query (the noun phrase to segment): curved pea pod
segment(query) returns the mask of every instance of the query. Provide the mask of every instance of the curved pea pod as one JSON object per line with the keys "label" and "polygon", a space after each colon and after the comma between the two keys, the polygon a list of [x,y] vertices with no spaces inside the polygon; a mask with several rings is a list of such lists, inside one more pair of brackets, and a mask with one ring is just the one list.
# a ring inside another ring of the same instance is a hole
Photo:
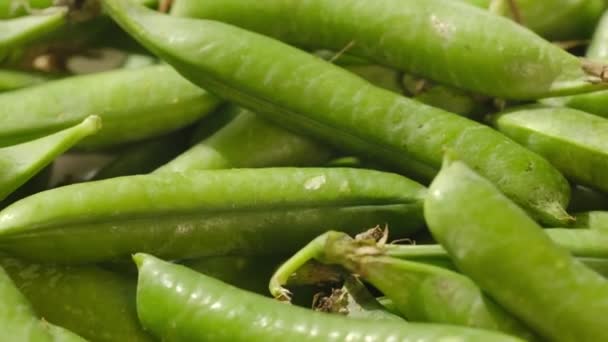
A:
{"label": "curved pea pod", "polygon": [[360,341],[375,340],[384,341],[395,340],[405,342],[413,341],[422,342],[453,338],[454,336],[467,341],[520,341],[516,338],[491,332],[450,326],[383,321],[370,321],[358,319],[352,319],[310,311],[306,309],[279,303],[270,299],[238,289],[212,278],[195,272],[185,267],[168,263],[146,254],[136,254],[134,258],[139,268],[139,276],[137,294],[137,309],[142,324],[160,339],[170,341],[273,341],[292,339],[299,341],[317,341],[340,340]]}
{"label": "curved pea pod", "polygon": [[2,200],[26,182],[51,162],[58,156],[69,149],[81,140],[86,137],[96,133],[101,129],[101,121],[99,117],[95,116],[90,116],[81,123],[75,126],[41,138],[16,145],[0,148],[0,200]]}
{"label": "curved pea pod", "polygon": [[192,147],[168,163],[159,168],[154,172],[179,172],[193,170],[237,168],[249,168],[279,166],[316,166],[321,165],[328,161],[332,153],[328,148],[308,138],[299,136],[260,118],[250,111],[236,107],[228,110],[234,113],[220,113],[226,115],[236,115],[232,120],[210,136]]}
{"label": "curved pea pod", "polygon": [[[355,169],[290,168],[198,171],[187,173],[165,173],[154,175],[130,176],[66,186],[39,193],[17,202],[0,212],[0,248],[28,259],[64,262],[102,261],[125,256],[138,251],[149,252],[176,259],[235,254],[242,255],[266,255],[292,252],[331,225],[350,232],[362,230],[371,226],[389,224],[400,236],[412,232],[423,224],[421,208],[426,189],[417,183],[395,174]],[[278,233],[290,238],[277,240]]]}
{"label": "curved pea pod", "polygon": [[458,325],[491,330],[496,330],[528,340],[537,340],[533,333],[498,305],[484,295],[477,285],[467,277],[446,269],[405,260],[384,256],[382,244],[367,240],[354,240],[345,233],[330,231],[316,238],[292,257],[281,265],[270,280],[269,288],[272,295],[281,300],[289,299],[290,293],[280,286],[285,285],[287,277],[312,258],[326,264],[334,264],[339,265],[356,274],[379,290],[393,301],[400,314],[410,321],[427,322]]}
{"label": "curved pea pod", "polygon": [[[551,0],[547,1],[527,0],[519,0],[515,1],[509,0],[460,0],[470,4],[490,10],[494,13],[510,17],[516,20],[521,20],[520,24],[529,28],[547,39],[554,40],[586,39],[592,34],[595,24],[600,17],[605,6],[604,0]],[[515,10],[509,5],[509,1],[514,2]]]}
{"label": "curved pea pod", "polygon": [[[139,41],[171,63],[192,81],[285,127],[321,138],[329,144],[353,151],[362,156],[392,164],[416,178],[430,180],[440,166],[443,152],[447,148],[455,150],[480,172],[499,184],[502,191],[526,208],[535,216],[551,225],[560,225],[572,219],[562,209],[567,204],[570,188],[563,176],[541,157],[529,151],[488,127],[373,86],[364,80],[316,57],[272,39],[218,22],[178,18],[162,15],[125,1],[108,0],[104,2],[110,15]],[[256,67],[244,67],[243,58],[253,63]]]}
{"label": "curved pea pod", "polygon": [[426,1],[408,0],[382,0],[378,1],[352,0],[339,1],[327,0],[292,1],[282,0],[256,2],[254,8],[248,0],[191,1],[181,7],[178,1],[171,14],[221,21],[274,37],[295,45],[310,48],[325,48],[338,51],[348,46],[348,52],[443,84],[491,96],[510,99],[532,99],[585,92],[598,88],[601,72],[587,66],[579,59],[510,20],[457,1],[431,0]]}
{"label": "curved pea pod", "polygon": [[10,70],[0,70],[0,92],[22,88],[38,84],[43,83],[52,79],[52,76],[50,76],[40,73],[27,72]]}
{"label": "curved pea pod", "polygon": [[474,172],[462,162],[446,160],[445,165],[430,187],[424,208],[426,221],[434,237],[445,247],[456,266],[499,304],[520,319],[543,337],[556,341],[600,341],[608,339],[608,332],[605,328],[608,318],[608,280],[573,258],[566,249],[558,247],[524,211],[506,197],[491,183]]}
{"label": "curved pea pod", "polygon": [[560,108],[535,106],[512,109],[496,115],[491,118],[492,124],[501,132],[521,144],[545,157],[559,170],[567,177],[579,184],[585,185],[605,192],[608,191],[608,139],[608,120],[580,111],[568,108]]}
{"label": "curved pea pod", "polygon": [[154,341],[151,337],[142,330],[137,318],[135,304],[135,281],[102,269],[96,266],[87,266],[67,267],[44,264],[34,264],[10,257],[0,256],[0,263],[11,277],[19,289],[32,305],[36,312],[47,321],[67,328],[92,341]]}
{"label": "curved pea pod", "polygon": [[0,59],[4,58],[7,53],[12,49],[41,38],[49,32],[58,28],[66,23],[67,9],[58,7],[40,14],[11,19],[0,20]]}
{"label": "curved pea pod", "polygon": [[2,298],[2,304],[0,307],[0,327],[3,337],[9,338],[12,341],[34,341],[65,342],[84,342],[84,339],[65,329],[53,325],[43,321],[37,317],[29,302],[18,289],[4,269],[0,266],[0,298]]}
{"label": "curved pea pod", "polygon": [[212,111],[220,103],[219,99],[192,84],[183,78],[169,66],[153,66],[135,69],[112,71],[88,75],[71,77],[11,92],[0,94],[0,120],[3,124],[0,128],[0,146],[22,141],[47,134],[78,122],[91,114],[99,115],[103,119],[104,127],[98,134],[82,141],[77,147],[92,149],[111,146],[161,135],[188,125]]}
{"label": "curved pea pod", "polygon": [[129,146],[124,150],[113,160],[98,171],[93,177],[94,180],[104,179],[137,174],[145,174],[151,172],[177,156],[187,148],[185,132],[179,130],[179,132],[154,139],[137,143],[133,146]]}

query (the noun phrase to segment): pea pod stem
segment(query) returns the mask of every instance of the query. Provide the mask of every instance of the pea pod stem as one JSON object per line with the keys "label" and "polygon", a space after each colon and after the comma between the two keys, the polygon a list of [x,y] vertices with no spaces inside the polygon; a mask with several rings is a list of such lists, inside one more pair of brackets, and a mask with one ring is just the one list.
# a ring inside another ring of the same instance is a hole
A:
{"label": "pea pod stem", "polygon": [[0,148],[0,164],[3,168],[0,172],[0,200],[5,198],[46,166],[52,162],[55,158],[75,145],[84,138],[98,132],[101,128],[101,119],[97,116],[90,116],[82,122],[72,127],[41,138],[16,145]]}
{"label": "pea pod stem", "polygon": [[[569,196],[569,186],[563,176],[545,160],[485,126],[450,113],[425,105],[371,85],[362,79],[316,57],[277,41],[229,25],[207,20],[195,20],[171,17],[147,10],[128,1],[105,0],[104,3],[109,14],[139,41],[174,66],[184,75],[197,84],[258,113],[286,128],[320,138],[331,145],[395,165],[409,175],[418,179],[429,180],[435,175],[445,149],[453,149],[471,165],[500,185],[501,190],[527,209],[535,217],[549,225],[564,225],[572,219],[564,210]],[[242,64],[243,57],[257,67],[235,69]]]}
{"label": "pea pod stem", "polygon": [[[135,254],[134,259],[139,269],[137,300],[138,314],[144,326],[160,338],[175,341],[247,341],[294,340],[306,342],[348,339],[352,341],[381,340],[396,340],[404,342],[426,342],[457,337],[469,341],[521,341],[514,337],[487,331],[442,325],[422,324],[387,321],[371,321],[348,318],[316,312],[289,305],[285,305],[264,297],[237,289],[210,277],[192,271],[182,266],[174,265],[145,254]],[[201,299],[191,301],[192,297]]]}

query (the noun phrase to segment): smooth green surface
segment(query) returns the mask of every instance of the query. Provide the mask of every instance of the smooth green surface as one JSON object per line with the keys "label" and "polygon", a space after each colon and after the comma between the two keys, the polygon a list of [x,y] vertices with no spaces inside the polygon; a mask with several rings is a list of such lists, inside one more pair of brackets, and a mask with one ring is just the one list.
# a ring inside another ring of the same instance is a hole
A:
{"label": "smooth green surface", "polygon": [[432,179],[441,163],[443,151],[448,148],[453,150],[483,174],[500,186],[501,190],[530,211],[534,216],[551,225],[560,225],[572,219],[562,209],[567,205],[570,188],[563,176],[544,159],[506,138],[492,129],[461,117],[408,99],[374,86],[360,78],[316,57],[272,39],[218,22],[170,17],[151,11],[127,1],[106,0],[104,4],[109,14],[141,43],[173,65],[186,77],[209,90],[246,107],[281,125],[317,136],[325,142],[354,151],[359,155],[397,165],[409,175],[428,180]]}
{"label": "smooth green surface", "polygon": [[5,341],[17,341],[40,342],[46,341],[53,342],[84,342],[84,339],[60,327],[54,326],[38,318],[27,300],[15,285],[9,276],[1,266],[0,269],[0,296],[2,303],[0,307],[0,329],[1,333],[0,340]]}
{"label": "smooth green surface", "polygon": [[[172,14],[222,21],[277,38],[292,44],[308,48],[325,48],[338,51],[349,45],[349,53],[448,85],[496,97],[514,99],[531,99],[590,91],[598,87],[589,82],[590,78],[583,69],[579,59],[510,20],[457,1],[433,0],[340,0],[305,0],[301,1],[283,0],[260,1],[236,0],[178,0],[172,10]],[[546,11],[545,3],[532,0],[536,5],[534,11]],[[570,19],[570,11],[565,15]],[[537,16],[542,19],[548,16]]]}
{"label": "smooth green surface", "polygon": [[48,261],[77,262],[108,260],[140,251],[153,253],[169,258],[185,258],[226,255],[267,255],[293,252],[312,238],[333,227],[349,232],[357,232],[373,226],[388,224],[398,236],[405,236],[423,225],[421,205],[427,190],[422,186],[400,175],[368,170],[329,168],[265,168],[249,169],[217,170],[120,177],[99,181],[71,185],[42,192],[17,202],[0,212],[0,248],[25,258]]}
{"label": "smooth green surface", "polygon": [[149,255],[138,254],[134,257],[139,269],[139,275],[137,295],[137,308],[141,323],[163,341],[227,341],[231,342],[246,341],[281,341],[285,340],[304,341],[348,340],[353,342],[374,340],[387,341],[392,339],[403,342],[413,341],[417,342],[451,340],[478,341],[518,341],[518,339],[495,333],[458,327],[395,322],[391,321],[371,321],[352,319],[310,311],[306,309],[279,303],[274,300],[240,290],[207,276],[195,272],[184,267],[168,263]]}
{"label": "smooth green surface", "polygon": [[18,89],[23,88],[45,82],[50,80],[53,78],[51,75],[47,75],[40,73],[27,72],[10,70],[4,69],[6,70],[0,70],[0,92]]}
{"label": "smooth green surface", "polygon": [[117,341],[135,341],[140,342],[153,340],[141,327],[137,318],[135,304],[135,281],[102,269],[96,266],[68,267],[29,263],[17,259],[1,256],[0,263],[10,275],[18,288],[32,305],[36,312],[47,321],[67,328],[92,341],[112,342]]}
{"label": "smooth green surface", "polygon": [[0,146],[7,145],[41,136],[75,124],[92,114],[100,116],[103,121],[103,128],[98,134],[82,141],[78,146],[84,148],[100,148],[162,135],[188,125],[212,111],[219,104],[220,100],[184,79],[169,66],[162,65],[125,70],[111,71],[88,75],[71,77],[49,82],[36,86],[0,94],[0,120],[3,124],[0,128]]}
{"label": "smooth green surface", "polygon": [[41,170],[52,162],[58,156],[72,147],[84,138],[88,136],[92,135],[101,130],[102,125],[101,120],[98,116],[90,116],[79,124],[50,135],[16,145],[0,148],[0,200],[2,200],[26,182]]}
{"label": "smooth green surface", "polygon": [[498,114],[492,118],[493,125],[501,132],[533,151],[545,157],[559,170],[566,176],[578,184],[585,185],[608,193],[608,138],[608,119],[601,118],[575,109],[537,106],[510,109],[505,112]]}
{"label": "smooth green surface", "polygon": [[[446,249],[457,267],[474,281],[499,304],[524,322],[542,336],[553,341],[600,341],[608,339],[608,332],[605,328],[608,318],[608,280],[573,258],[566,249],[559,248],[525,212],[501,193],[494,185],[477,174],[461,162],[447,160],[442,170],[432,184],[424,208],[426,221],[433,235]],[[461,205],[465,203],[475,203],[475,205]]]}

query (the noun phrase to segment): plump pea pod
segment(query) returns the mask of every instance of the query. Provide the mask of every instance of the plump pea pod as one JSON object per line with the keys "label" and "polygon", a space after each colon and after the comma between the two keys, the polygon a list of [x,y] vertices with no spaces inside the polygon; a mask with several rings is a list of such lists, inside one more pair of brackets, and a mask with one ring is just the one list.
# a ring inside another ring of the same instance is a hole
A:
{"label": "plump pea pod", "polygon": [[[551,225],[561,225],[570,220],[563,208],[568,202],[569,186],[563,176],[544,159],[489,128],[453,114],[425,105],[371,85],[362,79],[318,58],[272,39],[217,22],[177,18],[162,15],[126,1],[106,0],[104,4],[111,15],[140,42],[171,63],[191,80],[282,125],[320,137],[328,143],[355,151],[361,155],[394,164],[417,178],[432,179],[440,165],[443,151],[448,147],[457,151],[480,172],[496,182],[504,192],[527,209],[536,217]],[[256,65],[247,68],[243,58]]]}
{"label": "plump pea pod", "polygon": [[27,72],[10,70],[0,70],[0,92],[22,88],[38,84],[43,83],[52,79],[52,76],[50,76],[40,73]]}
{"label": "plump pea pod", "polygon": [[499,304],[519,318],[542,336],[553,341],[602,341],[608,339],[606,327],[608,310],[608,280],[577,261],[564,249],[557,246],[525,212],[501,193],[494,185],[474,172],[462,162],[446,160],[443,168],[432,184],[425,202],[425,217],[432,234],[446,249],[457,267],[474,281]]}
{"label": "plump pea pod", "polygon": [[[603,0],[551,0],[547,1],[527,0],[460,0],[476,6],[488,9],[494,13],[506,16],[521,21],[520,23],[534,31],[547,39],[556,40],[584,39],[590,36],[593,31],[595,24],[600,17],[605,5]],[[516,14],[514,14],[511,6],[509,5],[509,1],[514,2]]]}
{"label": "plump pea pod", "polygon": [[608,120],[574,109],[537,106],[531,106],[512,109],[496,115],[491,118],[492,123],[498,130],[521,144],[545,157],[567,177],[579,184],[585,185],[608,193],[608,131]]}
{"label": "plump pea pod", "polygon": [[45,264],[33,264],[10,257],[0,256],[0,263],[11,277],[19,289],[32,305],[36,312],[47,321],[67,328],[92,341],[136,341],[140,342],[153,340],[140,326],[137,318],[135,304],[135,281],[102,269],[96,266],[63,267]]}
{"label": "plump pea pod", "polygon": [[185,267],[168,263],[146,254],[137,254],[133,257],[139,268],[139,276],[137,294],[137,304],[138,314],[143,325],[163,341],[271,341],[279,341],[291,339],[295,341],[370,341],[437,341],[456,337],[463,341],[520,341],[516,338],[487,331],[441,325],[419,324],[388,321],[372,321],[357,319],[352,319],[310,311],[306,309],[279,303],[270,299],[238,289],[213,278],[197,273]]}
{"label": "plump pea pod", "polygon": [[2,332],[3,340],[10,341],[25,341],[40,342],[44,341],[55,342],[84,342],[84,339],[67,330],[60,327],[54,326],[38,318],[27,299],[20,292],[4,269],[0,266],[0,298],[2,298],[2,304],[0,307],[0,328]]}
{"label": "plump pea pod", "polygon": [[299,136],[260,118],[250,111],[242,108],[235,107],[227,110],[234,111],[235,118],[210,136],[189,149],[168,163],[159,168],[154,172],[179,172],[193,170],[237,168],[250,168],[276,166],[314,166],[321,165],[328,161],[331,156],[332,152],[322,145],[304,137]]}
{"label": "plump pea pod", "polygon": [[312,48],[326,48],[338,51],[348,46],[349,53],[448,85],[482,94],[509,99],[533,99],[562,94],[567,95],[596,89],[601,72],[588,67],[577,58],[508,19],[496,16],[472,6],[456,1],[432,0],[382,0],[373,2],[362,0],[310,0],[304,1],[278,0],[257,2],[254,7],[247,0],[230,0],[200,1],[192,0],[183,5],[178,1],[171,12],[175,15],[195,17],[226,22],[280,39],[295,45]]}
{"label": "plump pea pod", "polygon": [[339,314],[352,318],[371,320],[388,320],[405,322],[403,318],[389,311],[373,296],[362,282],[354,276],[348,276],[344,281],[344,285],[338,289],[332,289],[331,294],[318,300],[314,308],[317,311]]}
{"label": "plump pea pod", "polygon": [[143,142],[137,143],[133,146],[128,147],[123,151],[111,162],[102,168],[94,175],[93,179],[97,180],[137,174],[146,174],[156,169],[174,158],[186,149],[186,137],[184,131],[177,131],[179,132]]}
{"label": "plump pea pod", "polygon": [[[550,98],[542,100],[541,102],[549,105],[558,106],[564,106],[577,109],[596,115],[604,117],[608,117],[608,91],[598,91],[590,93],[571,96]],[[586,54],[588,58],[600,60],[608,60],[608,11],[602,17],[598,24]]]}
{"label": "plump pea pod", "polygon": [[[243,255],[266,255],[292,252],[330,226],[353,232],[372,226],[389,224],[401,237],[420,227],[423,223],[421,209],[426,190],[423,186],[399,175],[375,171],[331,168],[265,168],[204,171],[121,177],[67,186],[39,193],[12,204],[0,213],[0,248],[28,259],[64,262],[81,262],[106,260],[128,255],[138,251],[149,252],[175,259],[234,254]],[[289,237],[285,239],[276,239],[279,235]]]}
{"label": "plump pea pod", "polygon": [[587,212],[582,212],[575,215],[576,218],[575,227],[589,228],[593,230],[605,231],[608,232],[608,211],[591,211]]}
{"label": "plump pea pod", "polygon": [[48,32],[58,28],[66,23],[67,10],[64,8],[55,8],[44,13],[17,18],[12,19],[0,20],[0,59],[4,57],[10,50],[40,38],[49,33]]}
{"label": "plump pea pod", "polygon": [[74,124],[92,113],[98,115],[103,119],[104,127],[98,134],[82,141],[78,146],[85,148],[100,148],[161,135],[190,124],[210,112],[219,104],[220,100],[184,79],[170,67],[165,65],[126,70],[120,70],[88,75],[71,77],[11,92],[0,94],[0,120],[3,124],[0,128],[0,146],[22,141],[47,134]]}
{"label": "plump pea pod", "polygon": [[337,264],[358,275],[394,301],[396,307],[405,318],[413,321],[451,324],[499,331],[520,337],[526,340],[534,340],[533,333],[523,326],[520,322],[483,294],[477,285],[467,277],[443,268],[384,256],[381,245],[377,246],[375,241],[355,241],[346,234],[334,231],[330,231],[316,238],[283,264],[275,273],[270,281],[269,288],[272,295],[281,300],[289,300],[290,292],[283,288],[287,278],[312,258],[328,264]]}
{"label": "plump pea pod", "polygon": [[90,116],[81,123],[53,134],[34,140],[11,146],[0,148],[0,200],[5,198],[14,191],[26,182],[61,154],[69,149],[84,138],[94,134],[101,130],[101,119],[97,116]]}
{"label": "plump pea pod", "polygon": [[571,196],[571,200],[568,208],[568,212],[579,212],[595,210],[608,210],[608,196],[601,192],[579,185],[575,185],[572,189]]}

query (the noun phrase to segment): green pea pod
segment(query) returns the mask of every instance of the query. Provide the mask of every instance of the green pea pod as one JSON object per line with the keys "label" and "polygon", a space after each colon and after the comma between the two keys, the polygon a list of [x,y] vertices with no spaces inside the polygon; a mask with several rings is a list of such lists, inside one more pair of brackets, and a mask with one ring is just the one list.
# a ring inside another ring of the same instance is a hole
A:
{"label": "green pea pod", "polygon": [[529,28],[545,38],[552,40],[561,40],[584,39],[590,36],[593,31],[595,24],[600,17],[605,5],[603,0],[551,0],[547,1],[527,0],[523,0],[511,1],[516,5],[517,14],[514,14],[507,0],[460,0],[476,6],[491,10],[494,13],[521,20],[521,24]]}
{"label": "green pea pod", "polygon": [[326,48],[337,51],[347,47],[349,53],[450,86],[496,97],[522,100],[587,92],[598,88],[601,72],[508,19],[495,16],[488,12],[457,1],[433,0],[381,0],[372,2],[363,0],[315,0],[301,1],[281,0],[257,2],[253,8],[248,0],[223,0],[199,1],[193,0],[175,4],[171,14],[221,21],[283,40],[294,45],[311,48]]}
{"label": "green pea pod", "polygon": [[176,133],[138,143],[125,149],[112,161],[101,169],[94,175],[93,179],[97,180],[137,174],[145,174],[151,172],[162,165],[174,158],[186,149],[186,141],[185,132],[179,131]]}
{"label": "green pea pod", "polygon": [[180,172],[194,170],[236,168],[250,168],[276,166],[314,166],[321,165],[330,159],[331,153],[327,148],[306,138],[299,136],[258,118],[255,114],[250,111],[237,107],[228,110],[234,112],[235,118],[204,140],[189,149],[170,162],[159,168],[154,172]]}
{"label": "green pea pod", "polygon": [[0,309],[0,326],[3,338],[8,338],[7,341],[28,341],[71,342],[84,342],[84,339],[67,330],[60,327],[54,326],[37,318],[29,302],[17,288],[9,276],[1,266],[0,269],[0,298],[2,298],[2,305]]}
{"label": "green pea pod", "polygon": [[605,328],[608,310],[608,280],[577,261],[564,248],[559,248],[525,212],[507,198],[491,183],[477,174],[462,162],[446,160],[444,167],[432,184],[425,202],[425,219],[433,235],[446,249],[457,267],[479,285],[486,293],[507,310],[519,318],[542,336],[553,341],[599,341],[608,340],[608,332]]}
{"label": "green pea pod", "polygon": [[49,33],[48,32],[58,28],[66,23],[67,10],[64,8],[56,8],[51,11],[47,11],[44,13],[17,18],[12,19],[0,20],[0,59],[4,57],[10,50],[40,38]]}
{"label": "green pea pod", "polygon": [[[63,262],[85,262],[106,260],[126,256],[139,250],[177,259],[234,254],[243,255],[261,255],[290,253],[330,226],[353,232],[377,225],[389,224],[402,237],[423,225],[421,206],[426,190],[423,186],[399,175],[375,171],[353,169],[291,168],[218,170],[122,177],[67,186],[39,193],[17,202],[0,212],[0,248],[28,259]],[[279,234],[286,234],[290,238],[277,240]]]}
{"label": "green pea pod", "polygon": [[0,70],[0,92],[22,88],[38,84],[43,83],[52,79],[52,77],[41,73],[37,73],[17,71],[11,70]]}
{"label": "green pea pod", "polygon": [[149,341],[153,340],[140,326],[137,318],[135,304],[135,282],[130,279],[115,274],[95,266],[66,267],[43,264],[34,264],[13,258],[2,256],[0,260],[0,264],[4,267],[19,289],[32,305],[36,311],[47,321],[67,328],[93,341]]}
{"label": "green pea pod", "polygon": [[[542,100],[541,102],[548,105],[557,106],[563,106],[578,109],[596,115],[604,117],[608,117],[608,91],[598,91],[590,93],[571,96],[550,98]],[[608,11],[602,17],[598,24],[586,54],[588,58],[600,60],[608,60]]]}
{"label": "green pea pod", "polygon": [[5,198],[50,163],[58,156],[86,137],[96,133],[101,130],[101,121],[99,117],[95,116],[90,116],[81,123],[53,134],[34,140],[11,146],[0,148],[0,200]]}
{"label": "green pea pod", "polygon": [[85,148],[100,148],[162,135],[188,125],[210,112],[220,103],[219,99],[185,80],[169,66],[153,66],[135,69],[112,71],[88,75],[71,77],[16,91],[0,94],[0,120],[3,124],[0,128],[0,146],[14,143],[41,136],[68,126],[80,121],[90,114],[97,114],[103,119],[104,127],[98,134],[82,141],[78,146]]}
{"label": "green pea pod", "polygon": [[352,319],[310,311],[306,309],[279,303],[270,299],[235,288],[220,281],[193,271],[185,267],[168,263],[146,254],[137,254],[133,257],[139,268],[139,276],[137,294],[137,310],[142,324],[160,339],[167,341],[228,341],[232,342],[245,341],[268,341],[291,340],[303,342],[337,340],[362,341],[375,340],[384,341],[395,340],[405,342],[415,341],[419,342],[436,341],[457,337],[467,341],[520,341],[516,338],[487,331],[450,326],[396,322],[392,321],[370,321],[358,319]]}
{"label": "green pea pod", "polygon": [[312,258],[326,264],[334,264],[339,265],[356,274],[392,299],[400,313],[406,318],[413,321],[449,324],[499,331],[528,340],[536,340],[533,333],[525,327],[516,319],[484,295],[477,285],[467,277],[442,268],[384,256],[381,246],[377,246],[375,241],[354,240],[344,233],[330,231],[316,238],[283,264],[271,278],[269,288],[271,293],[280,300],[289,300],[290,293],[281,286],[286,283],[286,279]]}
{"label": "green pea pod", "polygon": [[498,130],[521,144],[545,157],[559,170],[567,177],[579,184],[585,185],[606,192],[608,191],[608,145],[608,120],[574,109],[537,106],[528,106],[508,110],[491,117],[492,123]]}
{"label": "green pea pod", "polygon": [[[443,151],[447,148],[454,149],[479,171],[500,185],[501,190],[549,225],[561,225],[571,220],[563,208],[567,205],[570,188],[563,176],[544,159],[508,139],[488,127],[447,112],[410,100],[388,91],[374,87],[362,79],[318,58],[272,39],[217,22],[178,18],[162,15],[126,1],[106,0],[105,4],[109,14],[139,41],[174,65],[191,80],[282,125],[323,138],[328,143],[355,151],[360,155],[393,164],[417,178],[432,179],[440,165]],[[252,61],[256,67],[244,67],[243,58]]]}
{"label": "green pea pod", "polygon": [[589,228],[593,230],[606,231],[608,232],[608,211],[590,211],[588,212],[582,212],[575,215],[576,218],[575,227],[585,228]]}
{"label": "green pea pod", "polygon": [[26,14],[32,11],[49,7],[53,5],[54,0],[24,0],[20,1],[8,0],[0,1],[0,19],[5,19],[18,17]]}
{"label": "green pea pod", "polygon": [[586,265],[586,266],[600,274],[605,277],[608,277],[608,259],[604,258],[580,258],[578,259]]}

